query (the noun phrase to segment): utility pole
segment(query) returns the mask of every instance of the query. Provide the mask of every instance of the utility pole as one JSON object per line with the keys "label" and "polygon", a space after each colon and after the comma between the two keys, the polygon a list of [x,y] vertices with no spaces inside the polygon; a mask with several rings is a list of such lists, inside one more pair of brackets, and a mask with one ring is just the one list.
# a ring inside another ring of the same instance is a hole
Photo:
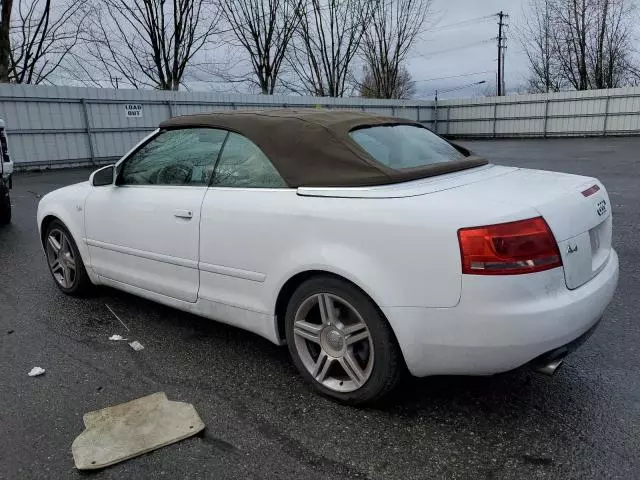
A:
{"label": "utility pole", "polygon": [[510,16],[501,11],[496,15],[499,17],[498,28],[499,26],[497,39],[498,43],[498,67],[497,90],[497,95],[501,96],[505,95],[504,66],[504,61],[505,57],[504,53],[506,49],[506,41],[505,30],[508,25],[504,23],[504,20]]}

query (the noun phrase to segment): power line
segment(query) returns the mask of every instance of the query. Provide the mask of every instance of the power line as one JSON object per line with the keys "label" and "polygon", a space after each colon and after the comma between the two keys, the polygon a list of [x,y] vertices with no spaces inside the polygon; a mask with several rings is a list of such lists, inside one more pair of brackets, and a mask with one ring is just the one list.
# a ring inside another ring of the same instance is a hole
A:
{"label": "power line", "polygon": [[430,78],[426,79],[414,80],[412,81],[416,83],[423,82],[428,82],[449,79],[467,77],[472,76],[490,73],[495,72],[492,70],[485,71],[479,72],[474,72],[456,75],[447,76]]}
{"label": "power line", "polygon": [[425,41],[431,41],[424,37],[431,33],[438,33],[447,30],[454,30],[460,27],[477,24],[484,22],[493,18],[496,15],[487,15],[489,16],[478,17],[476,18],[444,25],[431,27],[426,27],[419,31],[418,38]]}
{"label": "power line", "polygon": [[494,14],[485,16],[479,17],[462,21],[435,27],[426,29],[427,33],[431,32],[440,31],[470,24],[479,23],[494,18],[495,16]]}
{"label": "power line", "polygon": [[438,92],[443,93],[448,93],[465,89],[475,86],[481,85],[487,83],[485,82],[487,81],[483,80],[478,82],[477,82],[447,89],[443,90],[435,90],[436,97],[436,101],[437,99]]}
{"label": "power line", "polygon": [[[441,89],[437,89],[430,92],[432,96],[435,92],[435,101],[438,102],[438,95],[441,93],[448,93],[452,92],[466,89],[484,84],[488,83],[485,79],[481,81],[475,82],[455,87],[442,90]],[[429,93],[424,93],[423,95],[429,94]]]}
{"label": "power line", "polygon": [[[422,53],[416,52],[415,53],[416,56],[428,59],[432,56],[444,53],[448,53],[453,51],[476,47],[482,45],[490,43],[494,41],[494,38],[490,38],[478,42],[478,41],[471,43],[438,51]],[[411,56],[406,58],[408,60],[418,58],[415,56]]]}

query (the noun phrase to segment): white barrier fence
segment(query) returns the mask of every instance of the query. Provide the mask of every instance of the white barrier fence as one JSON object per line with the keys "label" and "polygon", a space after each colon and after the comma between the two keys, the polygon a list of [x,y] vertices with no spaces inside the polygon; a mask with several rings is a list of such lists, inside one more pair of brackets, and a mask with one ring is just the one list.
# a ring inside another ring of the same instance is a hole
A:
{"label": "white barrier fence", "polygon": [[549,94],[520,95],[459,100],[447,100],[438,102],[434,117],[435,129],[439,134],[464,137],[487,137],[491,138],[528,137],[630,135],[640,134],[640,87],[618,89],[564,92]]}
{"label": "white barrier fence", "polygon": [[175,116],[221,110],[272,108],[336,108],[365,111],[375,114],[395,116],[430,123],[434,107],[430,102],[374,100],[355,98],[331,98],[203,93],[177,92],[146,90],[126,90],[18,85],[0,85],[0,117],[6,121],[12,157],[20,169],[108,163],[119,157],[166,119]]}
{"label": "white barrier fence", "polygon": [[456,137],[485,137],[489,138],[614,135],[640,134],[640,88],[634,88],[458,100],[430,101],[402,100],[374,100],[358,98],[332,98],[179,92],[122,90],[0,84],[0,117],[6,121],[12,155],[19,169],[41,168],[106,163],[118,158],[131,146],[157,127],[160,122],[173,116],[219,110],[310,107],[367,111],[374,114],[394,116],[419,121],[441,134]]}

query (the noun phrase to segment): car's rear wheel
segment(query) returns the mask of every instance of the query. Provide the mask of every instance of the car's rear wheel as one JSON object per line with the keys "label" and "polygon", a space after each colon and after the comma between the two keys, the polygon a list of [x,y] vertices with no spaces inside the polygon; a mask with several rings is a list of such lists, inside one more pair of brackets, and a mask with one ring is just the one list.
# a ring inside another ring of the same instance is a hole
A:
{"label": "car's rear wheel", "polygon": [[60,221],[54,220],[47,227],[44,239],[47,261],[50,272],[60,290],[69,295],[82,295],[92,286],[76,244],[68,230]]}
{"label": "car's rear wheel", "polygon": [[5,225],[10,223],[11,219],[11,203],[9,191],[3,184],[1,177],[0,180],[0,225]]}
{"label": "car's rear wheel", "polygon": [[294,363],[303,376],[320,392],[345,403],[358,404],[375,401],[383,397],[394,388],[401,376],[403,363],[397,342],[388,323],[371,299],[359,289],[348,282],[332,276],[320,276],[309,279],[298,287],[290,299],[285,317],[287,342]]}

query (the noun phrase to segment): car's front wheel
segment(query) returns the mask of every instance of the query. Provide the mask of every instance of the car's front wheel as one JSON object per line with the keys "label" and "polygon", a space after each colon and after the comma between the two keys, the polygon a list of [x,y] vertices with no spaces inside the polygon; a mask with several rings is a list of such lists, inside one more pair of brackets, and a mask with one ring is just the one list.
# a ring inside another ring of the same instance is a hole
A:
{"label": "car's front wheel", "polygon": [[76,244],[68,229],[59,220],[54,220],[47,227],[44,239],[44,244],[49,270],[57,285],[64,293],[71,295],[80,295],[86,292],[92,286]]}
{"label": "car's front wheel", "polygon": [[299,286],[290,299],[285,317],[287,342],[294,363],[303,376],[320,392],[345,403],[359,404],[376,401],[391,391],[400,379],[403,365],[398,345],[389,324],[370,298],[355,286],[341,279],[330,276],[319,276],[306,281]]}

